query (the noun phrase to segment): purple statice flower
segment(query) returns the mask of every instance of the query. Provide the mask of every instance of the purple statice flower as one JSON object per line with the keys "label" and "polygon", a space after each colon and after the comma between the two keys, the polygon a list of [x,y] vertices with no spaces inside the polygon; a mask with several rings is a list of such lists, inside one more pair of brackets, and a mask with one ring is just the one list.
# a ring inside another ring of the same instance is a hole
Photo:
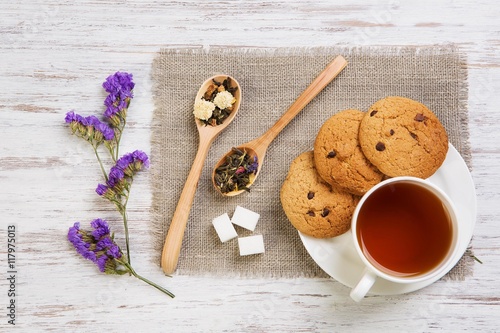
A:
{"label": "purple statice flower", "polygon": [[77,114],[72,110],[66,113],[65,122],[69,124],[73,122],[82,123],[83,123],[84,119],[85,118]]}
{"label": "purple statice flower", "polygon": [[96,193],[100,196],[101,196],[105,195],[108,190],[108,186],[107,186],[103,184],[98,184],[97,188],[96,189]]}
{"label": "purple statice flower", "polygon": [[93,220],[90,225],[95,229],[92,231],[92,235],[96,240],[100,240],[103,237],[110,234],[110,230],[108,225],[106,221],[98,218],[98,219]]}
{"label": "purple statice flower", "polygon": [[111,120],[121,112],[128,107],[128,104],[126,100],[117,99],[117,97],[112,95],[107,95],[109,96],[105,99],[104,104],[106,106],[106,110],[104,112],[104,116],[109,119]]}
{"label": "purple statice flower", "polygon": [[97,117],[93,116],[89,116],[85,118],[84,118],[87,126],[93,126],[95,131],[97,131],[102,134],[105,140],[109,141],[114,139],[113,138],[115,137],[115,133],[113,129],[107,124],[100,121]]}
{"label": "purple statice flower", "polygon": [[132,79],[133,75],[125,72],[117,72],[114,74],[109,76],[103,84],[103,88],[109,93],[103,104],[107,107],[104,113],[105,117],[111,119],[113,124],[116,125],[116,119],[112,118],[120,113],[124,119],[125,111],[128,107],[130,101],[133,97],[132,91],[135,85]]}
{"label": "purple statice flower", "polygon": [[68,239],[73,245],[78,253],[84,257],[84,258],[95,262],[96,258],[96,254],[90,249],[91,243],[83,239],[86,232],[80,230],[80,222],[75,222],[73,227],[70,227],[68,233]]}
{"label": "purple statice flower", "polygon": [[148,155],[142,151],[138,150],[137,150],[132,153],[132,155],[133,157],[136,162],[139,161],[141,162],[144,167],[148,168],[150,164]]}
{"label": "purple statice flower", "polygon": [[120,185],[125,176],[123,169],[117,166],[113,166],[110,171],[108,178],[107,185],[109,188],[113,188],[117,186],[118,185]]}
{"label": "purple statice flower", "polygon": [[104,102],[104,104],[107,108],[105,111],[104,115],[109,118],[110,117],[119,113],[123,110],[127,108],[130,102],[131,97],[122,98],[118,95],[109,94],[106,98]]}
{"label": "purple statice flower", "polygon": [[114,243],[114,242],[108,234],[108,235],[97,242],[96,246],[96,250],[99,251],[105,251],[108,256],[113,258],[117,258],[118,259],[122,257],[122,254],[120,249],[116,243]]}
{"label": "purple statice flower", "polygon": [[98,267],[101,272],[106,272],[106,265],[109,259],[107,256],[108,255],[100,255],[102,256],[98,257],[95,263]]}
{"label": "purple statice flower", "polygon": [[[96,251],[100,254],[96,260],[96,264],[101,272],[109,274],[116,274],[118,273],[116,269],[116,263],[114,259],[121,259],[122,255],[120,248],[116,244],[109,236],[105,238],[96,245]],[[101,250],[97,250],[98,247]]]}
{"label": "purple statice flower", "polygon": [[122,255],[121,251],[118,245],[115,243],[110,234],[110,229],[107,222],[102,219],[96,219],[91,222],[91,227],[94,229],[91,233],[94,239],[95,245],[95,252],[97,257],[96,264],[101,272],[110,273],[116,273],[115,267],[117,266],[113,259],[120,259]]}
{"label": "purple statice flower", "polygon": [[146,153],[139,150],[133,151],[135,152],[125,154],[121,158],[117,160],[115,167],[122,170],[126,176],[131,177],[138,171],[142,170],[143,167],[149,167],[149,159]]}
{"label": "purple statice flower", "polygon": [[122,190],[126,187],[127,179],[133,177],[136,172],[140,171],[145,167],[149,167],[149,159],[146,153],[137,150],[135,151],[124,155],[117,160],[115,165],[110,170],[106,184],[98,184],[96,191],[97,195],[103,196],[111,200],[115,198],[116,195],[121,195],[123,194]]}
{"label": "purple statice flower", "polygon": [[83,124],[87,126],[95,126],[95,125],[100,123],[99,119],[95,116],[91,115],[92,116],[88,116],[83,119]]}
{"label": "purple statice flower", "polygon": [[103,138],[108,141],[113,140],[115,136],[114,130],[107,124],[100,121],[97,117],[93,116],[84,117],[75,113],[74,111],[70,111],[66,114],[65,121],[67,123],[69,123],[74,133],[78,130],[79,134],[84,137],[95,140],[97,142],[101,142]]}
{"label": "purple statice flower", "polygon": [[114,246],[113,240],[109,237],[109,233],[104,235],[108,237],[104,237],[98,240],[98,241],[96,244],[96,251],[99,251],[106,250],[109,248]]}
{"label": "purple statice flower", "polygon": [[130,164],[134,162],[134,155],[133,157],[132,153],[129,153],[127,154],[126,154],[121,157],[116,162],[116,167],[120,168],[122,170],[126,170]]}
{"label": "purple statice flower", "polygon": [[116,95],[120,94],[125,97],[132,97],[132,91],[135,85],[133,81],[133,75],[125,72],[121,72],[117,71],[115,74],[108,76],[106,80],[102,85],[103,87],[108,93]]}
{"label": "purple statice flower", "polygon": [[108,186],[104,184],[98,184],[98,185],[95,191],[100,196],[106,197],[107,198],[111,200],[113,200],[116,198],[116,194],[114,190]]}
{"label": "purple statice flower", "polygon": [[76,134],[82,137],[86,137],[88,135],[89,129],[86,125],[86,121],[85,118],[80,115],[76,114],[74,111],[70,111],[66,114],[65,121],[65,122],[69,124],[73,134]]}
{"label": "purple statice flower", "polygon": [[113,242],[112,245],[107,248],[106,254],[111,257],[119,259],[123,256],[119,247],[116,243]]}
{"label": "purple statice flower", "polygon": [[95,263],[98,267],[100,271],[109,274],[114,274],[118,273],[115,259],[122,259],[122,253],[118,245],[114,242],[113,238],[110,234],[110,229],[106,221],[102,219],[96,219],[91,222],[91,226],[93,229],[91,232],[80,229],[80,225],[78,221],[68,230],[68,239],[73,245],[79,254],[80,254],[85,258]]}

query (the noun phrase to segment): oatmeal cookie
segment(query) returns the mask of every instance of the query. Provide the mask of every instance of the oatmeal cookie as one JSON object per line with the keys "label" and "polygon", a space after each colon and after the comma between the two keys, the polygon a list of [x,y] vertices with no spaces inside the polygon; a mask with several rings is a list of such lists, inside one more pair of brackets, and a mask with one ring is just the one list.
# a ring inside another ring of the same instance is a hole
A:
{"label": "oatmeal cookie", "polygon": [[293,226],[304,234],[318,238],[324,238],[333,237],[344,233],[349,230],[351,222],[352,215],[359,198],[345,191],[335,188],[323,181],[316,171],[314,164],[313,152],[309,151],[301,154],[292,162],[287,176],[282,186],[280,193],[281,204],[286,215]]}
{"label": "oatmeal cookie", "polygon": [[359,139],[362,150],[369,161],[373,164],[383,173],[391,177],[400,176],[413,176],[423,178],[428,178],[441,166],[446,156],[448,148],[448,140],[446,130],[434,113],[421,103],[407,98],[392,96],[378,101],[371,106],[361,122],[359,132]]}
{"label": "oatmeal cookie", "polygon": [[364,155],[361,149],[358,138],[359,126],[365,114],[364,112],[357,110],[351,109],[339,112],[327,120],[322,126],[319,131],[314,144],[314,160],[316,168],[320,176],[327,182],[335,187],[339,187],[351,193],[358,195],[362,195],[367,192],[370,188],[382,180],[383,175]]}

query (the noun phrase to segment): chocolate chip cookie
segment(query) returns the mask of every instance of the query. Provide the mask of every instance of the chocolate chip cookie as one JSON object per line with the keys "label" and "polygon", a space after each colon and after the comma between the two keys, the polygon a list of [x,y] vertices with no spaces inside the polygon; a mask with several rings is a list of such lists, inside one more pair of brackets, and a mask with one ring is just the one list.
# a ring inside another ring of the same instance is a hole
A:
{"label": "chocolate chip cookie", "polygon": [[446,130],[434,113],[421,103],[407,98],[399,97],[386,97],[372,105],[360,123],[359,140],[363,152],[370,162],[376,166],[381,172],[391,177],[400,176],[413,176],[423,178],[428,178],[443,164],[448,148],[448,140]]}
{"label": "chocolate chip cookie", "polygon": [[345,191],[335,188],[323,181],[317,172],[314,163],[313,151],[309,151],[301,154],[292,162],[287,176],[282,186],[280,193],[281,204],[286,215],[293,226],[304,234],[318,238],[325,238],[337,236],[349,230],[352,216],[354,210],[359,198]]}
{"label": "chocolate chip cookie", "polygon": [[320,176],[329,184],[343,189],[351,193],[358,195],[362,195],[367,192],[370,188],[382,180],[383,175],[364,155],[359,144],[358,135],[360,123],[366,113],[358,110],[350,109],[339,112],[327,120],[322,126],[319,131],[314,144],[314,160],[316,168]]}

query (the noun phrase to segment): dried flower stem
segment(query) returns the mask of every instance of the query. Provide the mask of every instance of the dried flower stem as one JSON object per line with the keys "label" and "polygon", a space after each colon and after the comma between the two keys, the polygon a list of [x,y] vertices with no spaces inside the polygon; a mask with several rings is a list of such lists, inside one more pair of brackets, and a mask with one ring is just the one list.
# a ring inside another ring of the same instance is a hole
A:
{"label": "dried flower stem", "polygon": [[120,119],[122,120],[121,126],[116,127],[117,132],[118,132],[116,136],[115,135],[116,145],[115,156],[112,155],[114,161],[118,160],[119,156],[119,148],[122,135],[124,129],[126,124],[126,119],[125,119],[121,117]]}
{"label": "dried flower stem", "polygon": [[[122,205],[121,201],[113,200],[118,210],[122,216],[123,220],[125,236],[126,246],[126,252],[127,258],[129,263],[131,263],[130,253],[129,236],[128,223],[126,209],[130,193],[130,190],[133,178],[131,178],[130,182],[126,189],[125,201]],[[102,172],[105,178],[106,182],[108,181],[108,176],[105,170],[101,159],[97,150],[97,146],[93,145],[92,146],[99,164]],[[112,148],[110,147],[109,151],[111,156],[116,163],[116,159],[114,157]],[[119,139],[118,139],[116,148],[116,152],[118,152],[119,143]]]}
{"label": "dried flower stem", "polygon": [[113,147],[109,145],[106,145],[108,152],[111,157],[111,158],[114,163],[116,162],[115,153]]}
{"label": "dried flower stem", "polygon": [[152,286],[162,292],[174,299],[175,295],[166,289],[149,280],[148,279],[143,277],[137,273],[135,271],[129,263],[121,261],[122,260],[116,260],[123,265],[129,270],[132,275],[144,282]]}
{"label": "dried flower stem", "polygon": [[481,264],[483,264],[483,262],[478,258],[474,255],[472,255],[472,258],[476,261]]}
{"label": "dried flower stem", "polygon": [[93,145],[92,145],[97,159],[99,163],[100,167],[106,181],[108,181],[108,177],[103,165],[102,161],[97,150],[97,146]]}
{"label": "dried flower stem", "polygon": [[130,253],[129,242],[129,236],[128,223],[127,214],[126,210],[128,201],[129,200],[130,190],[133,178],[131,178],[130,183],[130,184],[127,189],[127,193],[125,197],[125,201],[123,205],[123,209],[120,211],[123,218],[124,229],[126,245],[126,250],[127,254],[128,262],[131,263]]}

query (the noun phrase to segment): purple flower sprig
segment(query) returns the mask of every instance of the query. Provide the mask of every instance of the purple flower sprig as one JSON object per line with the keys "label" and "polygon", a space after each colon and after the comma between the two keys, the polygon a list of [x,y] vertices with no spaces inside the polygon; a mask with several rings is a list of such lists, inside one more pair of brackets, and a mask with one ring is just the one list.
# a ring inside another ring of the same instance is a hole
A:
{"label": "purple flower sprig", "polygon": [[126,123],[128,107],[133,96],[133,89],[136,85],[133,81],[133,75],[125,72],[116,72],[115,74],[108,76],[106,80],[102,85],[108,94],[104,102],[106,109],[104,113],[104,116],[116,131],[117,148],[115,152],[114,161],[119,157],[119,143]]}
{"label": "purple flower sprig", "polygon": [[90,116],[84,117],[72,111],[66,113],[65,122],[69,124],[73,134],[74,134],[86,140],[91,144],[104,176],[107,178],[102,161],[97,150],[98,146],[103,143],[104,143],[113,157],[112,149],[116,142],[115,131],[107,124],[100,121],[96,116]]}
{"label": "purple flower sprig", "polygon": [[[105,180],[106,184],[99,184],[96,190],[99,195],[103,196],[113,202],[123,217],[126,236],[128,261],[130,264],[129,242],[126,212],[126,204],[133,176],[136,172],[142,169],[143,165],[149,167],[149,160],[146,154],[138,150],[119,159],[120,140],[126,123],[127,110],[133,97],[132,91],[135,85],[132,79],[134,75],[124,72],[117,72],[107,77],[102,85],[108,94],[104,102],[106,106],[104,117],[108,123],[102,122],[95,116],[84,117],[71,111],[66,114],[65,120],[70,126],[73,133],[91,143]],[[111,158],[115,164],[107,175],[103,163],[98,151],[98,146],[103,143],[107,147]],[[124,193],[125,198],[123,202]]]}
{"label": "purple flower sprig", "polygon": [[91,143],[95,151],[101,143],[104,143],[114,162],[118,159],[120,141],[125,127],[128,108],[133,97],[133,89],[135,85],[133,81],[133,75],[125,72],[118,72],[109,76],[102,85],[108,94],[104,102],[106,109],[103,114],[105,122],[100,121],[96,116],[83,117],[72,110],[66,114],[65,121],[69,124],[73,134],[83,138]]}
{"label": "purple flower sprig", "polygon": [[116,161],[115,165],[111,168],[105,184],[99,184],[95,190],[97,194],[117,204],[118,210],[123,210],[126,208],[126,204],[122,204],[121,200],[123,196],[128,197],[133,180],[136,173],[144,169],[149,167],[149,157],[143,151],[138,150],[124,155]]}
{"label": "purple flower sprig", "polygon": [[114,203],[117,209],[122,216],[124,225],[127,254],[130,263],[128,220],[126,212],[128,200],[129,200],[130,190],[133,180],[134,175],[145,168],[149,168],[149,158],[146,153],[139,150],[124,155],[116,161],[115,165],[111,169],[107,178],[106,184],[97,184],[96,193]]}
{"label": "purple flower sprig", "polygon": [[84,117],[76,113],[73,111],[66,113],[65,122],[69,124],[73,133],[83,138],[88,141],[92,144],[97,146],[105,141],[111,141],[115,138],[115,133],[113,129],[107,124],[100,121],[97,117],[93,116]]}
{"label": "purple flower sprig", "polygon": [[[80,230],[80,223],[76,222],[68,231],[68,239],[80,255],[96,264],[101,272],[108,274],[131,274],[168,295],[174,297],[172,293],[136,273],[131,264],[130,257],[129,235],[127,213],[126,211],[133,179],[137,172],[149,167],[149,158],[144,152],[137,150],[118,158],[119,154],[120,142],[126,122],[128,108],[133,97],[132,91],[135,85],[132,80],[132,75],[124,72],[118,72],[108,77],[102,86],[109,94],[104,103],[106,107],[104,114],[105,122],[100,121],[97,117],[93,116],[84,117],[71,111],[66,114],[65,120],[69,125],[73,133],[91,143],[103,174],[105,182],[97,186],[96,193],[114,203],[123,220],[126,245],[126,256],[114,240],[106,221],[98,219],[91,222],[92,231]],[[105,170],[97,148],[102,144],[106,147],[114,164],[108,174]]]}
{"label": "purple flower sprig", "polygon": [[92,231],[80,230],[80,222],[75,222],[73,227],[69,228],[68,235],[68,239],[73,245],[78,253],[87,259],[95,263],[101,272],[108,274],[121,274],[122,271],[117,264],[123,255],[119,247],[114,241],[113,237],[110,233],[109,227],[106,221],[101,219],[96,219],[91,222]]}
{"label": "purple flower sprig", "polygon": [[121,275],[129,273],[173,298],[176,296],[166,289],[147,279],[137,274],[130,264],[126,261],[120,248],[114,240],[114,236],[111,232],[108,223],[104,220],[100,219],[96,219],[91,222],[92,231],[80,229],[80,222],[75,222],[73,226],[69,228],[67,238],[81,256],[97,265],[98,269],[105,274],[117,274]]}
{"label": "purple flower sprig", "polygon": [[133,75],[123,72],[116,72],[114,75],[110,75],[102,85],[105,90],[109,93],[104,102],[105,106],[107,107],[104,116],[109,120],[113,127],[118,127],[122,121],[126,121],[126,113],[133,95],[132,91],[135,85],[133,81]]}

